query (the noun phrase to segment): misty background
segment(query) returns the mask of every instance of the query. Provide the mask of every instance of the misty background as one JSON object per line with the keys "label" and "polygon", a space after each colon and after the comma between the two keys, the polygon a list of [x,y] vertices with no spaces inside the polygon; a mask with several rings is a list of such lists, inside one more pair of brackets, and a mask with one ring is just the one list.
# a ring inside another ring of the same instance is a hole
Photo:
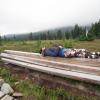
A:
{"label": "misty background", "polygon": [[58,28],[60,27],[64,27],[75,26],[73,25],[78,24],[82,26],[87,26],[99,20],[100,16],[100,8],[99,10],[100,4],[100,0],[0,0],[0,33],[1,35],[14,34],[20,34],[30,32],[36,32],[45,30]]}

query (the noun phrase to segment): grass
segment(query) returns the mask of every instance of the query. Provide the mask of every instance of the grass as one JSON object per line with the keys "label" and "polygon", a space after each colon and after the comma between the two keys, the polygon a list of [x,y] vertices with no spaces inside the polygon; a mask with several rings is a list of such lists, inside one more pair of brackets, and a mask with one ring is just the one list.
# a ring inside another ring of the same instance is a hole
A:
{"label": "grass", "polygon": [[25,96],[32,96],[36,98],[38,99],[36,100],[58,100],[60,97],[60,100],[96,100],[96,97],[92,96],[76,96],[69,92],[67,92],[64,90],[60,88],[54,89],[47,89],[34,83],[32,83],[32,82],[27,80],[26,82],[25,80],[21,83],[20,84],[17,88],[19,88],[20,91],[24,93]]}
{"label": "grass", "polygon": [[[29,96],[37,98],[35,99],[37,100],[97,100],[97,97],[91,96],[79,95],[75,95],[70,92],[70,90],[68,91],[65,90],[59,87],[60,88],[51,89],[38,85],[37,84],[32,82],[30,79],[25,79],[27,80],[20,81],[20,79],[18,79],[18,75],[16,78],[16,75],[11,75],[10,71],[8,71],[8,70],[4,68],[0,68],[0,77],[1,77],[12,86],[17,90],[20,92],[22,92],[24,95],[23,100],[24,100],[24,97],[31,97]],[[19,80],[19,84],[15,85],[15,82],[18,82]]]}
{"label": "grass", "polygon": [[71,40],[46,40],[40,41],[42,40],[34,41],[5,41],[3,42],[2,40],[2,45],[0,47],[0,51],[3,52],[3,50],[7,49],[16,50],[24,51],[33,52],[39,52],[39,50],[40,48],[45,46],[46,47],[56,46],[61,45],[67,48],[68,47],[69,47],[73,48],[71,47],[76,48],[85,48],[91,51],[99,51],[100,53],[100,39],[95,40],[90,42],[91,41],[85,41]]}
{"label": "grass", "polygon": [[7,70],[4,68],[0,68],[0,75],[5,81],[6,82],[10,84],[11,86],[15,85],[13,84],[18,81],[18,76],[16,75],[11,75],[11,73]]}

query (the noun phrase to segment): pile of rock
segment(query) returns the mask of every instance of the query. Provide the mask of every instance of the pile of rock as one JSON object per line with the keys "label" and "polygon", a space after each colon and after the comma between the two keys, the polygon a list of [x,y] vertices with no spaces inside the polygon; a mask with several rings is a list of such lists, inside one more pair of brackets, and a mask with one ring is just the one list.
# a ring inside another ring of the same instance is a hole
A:
{"label": "pile of rock", "polygon": [[21,97],[22,97],[22,94],[20,93],[15,93],[11,86],[7,83],[4,82],[4,79],[0,78],[0,100],[17,100],[14,98]]}

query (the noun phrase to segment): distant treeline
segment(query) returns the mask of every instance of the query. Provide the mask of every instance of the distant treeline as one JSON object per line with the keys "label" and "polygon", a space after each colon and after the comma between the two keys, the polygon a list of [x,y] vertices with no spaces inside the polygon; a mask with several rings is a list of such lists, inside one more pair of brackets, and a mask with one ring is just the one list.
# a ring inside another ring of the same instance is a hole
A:
{"label": "distant treeline", "polygon": [[[71,31],[65,30],[67,31],[63,31],[59,29],[55,31],[54,32],[50,30],[42,32],[34,32],[36,33],[31,32],[26,35],[27,36],[23,35],[21,37],[23,38],[20,38],[20,34],[19,37],[17,35],[13,35],[11,39],[14,40],[23,40],[21,39],[27,40],[54,40],[52,39],[56,40],[60,39],[58,40],[63,39],[72,39],[87,40],[94,40],[96,38],[100,39],[100,19],[99,21],[91,25],[91,27],[87,28],[89,27],[84,27],[80,26],[77,24],[71,29],[69,30]],[[5,40],[9,40],[9,37],[8,39],[5,35],[3,38],[3,40],[7,41]],[[1,41],[1,36],[0,39]]]}

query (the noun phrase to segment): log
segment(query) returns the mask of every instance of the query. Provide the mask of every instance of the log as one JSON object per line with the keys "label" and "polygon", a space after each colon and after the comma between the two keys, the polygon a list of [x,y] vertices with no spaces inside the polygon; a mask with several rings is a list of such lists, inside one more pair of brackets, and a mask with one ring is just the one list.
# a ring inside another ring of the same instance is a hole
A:
{"label": "log", "polygon": [[25,52],[19,51],[9,50],[5,50],[6,53],[13,54],[21,56],[29,57],[34,58],[35,57],[36,58],[48,60],[53,61],[65,63],[75,64],[80,65],[85,65],[90,66],[93,67],[91,66],[96,67],[100,67],[100,59],[95,59],[81,58],[64,58],[56,57],[56,60],[55,57],[43,57],[38,53]]}
{"label": "log", "polygon": [[5,53],[13,54],[17,55],[30,57],[40,56],[42,55],[38,53],[26,52],[19,51],[11,50],[4,50]]}
{"label": "log", "polygon": [[89,74],[82,73],[69,71],[59,69],[47,67],[36,65],[24,62],[18,61],[13,60],[5,58],[2,58],[3,61],[14,64],[20,66],[31,69],[42,72],[54,75],[58,76],[63,77],[74,79],[83,81],[91,83],[99,84],[100,86],[100,76]]}
{"label": "log", "polygon": [[[40,57],[41,55],[42,54],[30,52],[17,51],[13,50],[4,50],[5,53],[13,54],[22,56],[33,57]],[[93,59],[83,58],[75,58],[76,62],[78,60],[79,61],[83,61],[88,62],[89,61],[96,62],[100,62],[100,59],[95,59],[97,60]]]}
{"label": "log", "polygon": [[79,72],[93,74],[100,75],[100,68],[98,67],[96,67],[86,66],[73,64],[65,63],[58,62],[45,60],[41,59],[33,58],[29,57],[19,56],[11,54],[1,53],[1,57],[7,58],[15,60],[24,62],[33,64],[38,65],[39,65],[47,67],[51,67],[59,69],[67,70]]}

